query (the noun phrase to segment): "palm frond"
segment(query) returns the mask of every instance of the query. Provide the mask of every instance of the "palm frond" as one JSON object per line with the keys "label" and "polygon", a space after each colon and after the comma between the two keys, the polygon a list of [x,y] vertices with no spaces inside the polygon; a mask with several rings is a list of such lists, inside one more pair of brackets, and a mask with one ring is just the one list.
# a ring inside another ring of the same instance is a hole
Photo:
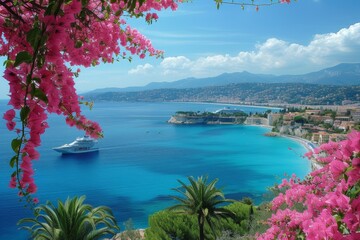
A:
{"label": "palm frond", "polygon": [[36,208],[36,214],[34,218],[25,218],[20,220],[18,224],[33,224],[30,226],[23,226],[20,228],[30,231],[33,239],[38,240],[45,240],[49,239],[54,240],[64,239],[79,240],[93,239],[97,239],[107,234],[115,234],[115,230],[119,229],[116,223],[116,220],[110,208],[103,206],[94,208],[90,205],[84,204],[85,196],[72,198],[67,198],[66,202],[58,201],[57,208],[49,202]]}
{"label": "palm frond", "polygon": [[183,181],[178,180],[181,186],[173,189],[175,191],[181,195],[179,196],[170,196],[180,203],[168,208],[170,210],[174,210],[180,213],[187,214],[196,215],[198,219],[199,227],[199,231],[200,236],[204,236],[203,231],[203,224],[207,223],[215,237],[216,235],[216,231],[214,223],[211,219],[231,218],[235,215],[229,210],[218,206],[222,206],[227,203],[233,202],[233,200],[225,199],[223,192],[215,186],[219,179],[215,179],[208,183],[208,177],[199,177],[196,179],[191,176],[188,179],[190,184],[186,185]]}

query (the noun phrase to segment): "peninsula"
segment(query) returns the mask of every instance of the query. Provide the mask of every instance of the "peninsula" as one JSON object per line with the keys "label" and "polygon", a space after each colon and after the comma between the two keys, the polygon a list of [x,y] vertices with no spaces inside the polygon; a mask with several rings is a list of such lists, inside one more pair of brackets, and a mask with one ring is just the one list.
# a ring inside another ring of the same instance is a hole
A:
{"label": "peninsula", "polygon": [[177,124],[243,124],[246,119],[248,115],[244,112],[240,110],[223,108],[214,112],[201,112],[183,111],[179,111],[174,114],[168,121],[168,123]]}

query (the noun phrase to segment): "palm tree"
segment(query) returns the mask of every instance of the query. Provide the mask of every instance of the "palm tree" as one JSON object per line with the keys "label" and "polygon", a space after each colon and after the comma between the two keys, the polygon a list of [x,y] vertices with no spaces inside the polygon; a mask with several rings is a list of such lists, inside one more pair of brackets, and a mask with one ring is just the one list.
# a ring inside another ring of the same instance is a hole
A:
{"label": "palm tree", "polygon": [[85,196],[81,196],[80,198],[76,197],[72,199],[67,199],[64,203],[58,200],[58,206],[56,207],[50,202],[35,208],[35,218],[27,218],[20,220],[18,224],[30,223],[31,226],[24,226],[21,227],[30,231],[32,239],[37,240],[94,240],[109,234],[114,235],[115,231],[119,229],[110,208],[103,206],[101,206],[94,208],[90,205],[84,204]]}
{"label": "palm tree", "polygon": [[225,198],[221,190],[217,189],[215,185],[219,179],[215,179],[208,184],[207,183],[208,178],[200,176],[196,181],[193,177],[188,177],[189,182],[190,180],[190,185],[186,185],[186,184],[179,180],[178,181],[181,185],[181,187],[172,189],[183,195],[182,197],[176,196],[171,196],[176,200],[180,202],[180,203],[174,206],[170,207],[171,210],[176,210],[180,213],[188,214],[197,216],[197,218],[199,229],[199,240],[205,240],[204,229],[205,222],[208,224],[214,235],[216,235],[214,225],[213,219],[225,218],[230,217],[234,217],[234,215],[231,211],[224,208],[218,206],[226,203],[233,202],[233,200],[229,200]]}

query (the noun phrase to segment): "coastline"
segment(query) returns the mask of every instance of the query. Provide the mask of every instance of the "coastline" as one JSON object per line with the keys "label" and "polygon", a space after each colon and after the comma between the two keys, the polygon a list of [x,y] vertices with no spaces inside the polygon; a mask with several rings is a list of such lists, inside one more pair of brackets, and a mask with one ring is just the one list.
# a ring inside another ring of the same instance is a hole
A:
{"label": "coastline", "polygon": [[[279,134],[279,136],[287,138],[295,141],[301,144],[310,152],[310,151],[314,153],[314,149],[319,147],[310,141],[305,139],[299,138],[301,137],[287,135]],[[319,169],[323,167],[320,163],[316,161],[314,157],[312,157],[308,160],[311,162],[311,170],[314,171]]]}
{"label": "coastline", "polygon": [[[283,134],[278,133],[274,132],[275,135],[273,136],[277,136],[287,138],[295,141],[299,143],[306,149],[313,152],[315,148],[319,147],[317,146],[309,140],[305,139],[295,136]],[[245,124],[243,125],[250,126],[255,126],[265,128],[269,130],[273,129],[272,128],[272,126],[268,125],[263,125],[249,124]]]}
{"label": "coastline", "polygon": [[209,102],[189,102],[175,101],[173,102],[168,102],[171,103],[189,103],[198,104],[202,104],[206,105],[206,104],[210,105],[214,105],[231,106],[236,106],[240,107],[241,106],[245,107],[262,108],[276,109],[277,110],[283,109],[283,107],[270,106],[262,105],[251,105],[231,103],[227,103]]}
{"label": "coastline", "polygon": [[287,138],[295,141],[303,145],[305,149],[307,149],[309,151],[314,152],[314,150],[317,146],[310,141],[306,139],[301,138],[296,136],[287,135],[283,134],[278,134],[279,136]]}
{"label": "coastline", "polygon": [[[276,134],[272,137],[283,137],[297,142],[303,146],[308,152],[314,152],[314,149],[318,147],[317,145],[306,139],[301,138],[296,136],[287,135],[278,133],[274,133]],[[311,171],[317,170],[323,167],[319,164],[314,158],[309,159],[309,160],[311,163]],[[262,125],[246,124],[246,126],[255,126],[270,129],[271,131],[272,127],[273,126],[266,125]]]}

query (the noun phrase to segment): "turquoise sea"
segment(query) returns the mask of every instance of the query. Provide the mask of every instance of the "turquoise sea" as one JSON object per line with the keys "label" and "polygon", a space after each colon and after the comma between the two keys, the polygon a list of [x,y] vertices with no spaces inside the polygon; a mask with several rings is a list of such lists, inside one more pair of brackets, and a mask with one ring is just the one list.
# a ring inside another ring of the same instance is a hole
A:
{"label": "turquoise sea", "polygon": [[[136,228],[147,228],[147,219],[149,215],[174,203],[168,196],[174,194],[170,189],[179,186],[177,179],[185,181],[187,176],[208,175],[210,179],[219,178],[218,187],[222,187],[227,198],[241,199],[245,196],[251,197],[258,203],[262,201],[267,187],[271,186],[286,174],[294,173],[303,178],[310,169],[310,162],[301,156],[307,151],[300,144],[292,140],[279,137],[273,138],[264,136],[268,129],[262,127],[221,125],[205,126],[192,126],[172,125],[165,122],[177,111],[213,111],[225,106],[216,104],[178,103],[125,103],[97,102],[91,111],[84,109],[84,113],[91,119],[97,121],[102,125],[105,137],[99,141],[100,152],[81,155],[61,155],[50,148],[72,141],[83,133],[66,125],[62,117],[52,115],[49,120],[50,127],[43,137],[42,145],[39,149],[41,156],[40,160],[34,162],[38,191],[36,195],[42,204],[49,200],[54,201],[58,199],[65,200],[68,196],[87,195],[86,202],[95,206],[104,205],[111,207],[122,229],[124,229],[123,222],[131,217]],[[10,142],[14,135],[8,131],[1,120],[0,132],[0,239],[27,239],[27,231],[18,230],[17,221],[22,218],[31,216],[31,211],[23,207],[24,203],[19,201],[16,190],[8,188],[9,178],[12,171],[8,165],[11,157]],[[264,112],[267,108],[236,106],[246,112]],[[0,101],[0,110],[2,114],[7,108],[5,101]]]}

